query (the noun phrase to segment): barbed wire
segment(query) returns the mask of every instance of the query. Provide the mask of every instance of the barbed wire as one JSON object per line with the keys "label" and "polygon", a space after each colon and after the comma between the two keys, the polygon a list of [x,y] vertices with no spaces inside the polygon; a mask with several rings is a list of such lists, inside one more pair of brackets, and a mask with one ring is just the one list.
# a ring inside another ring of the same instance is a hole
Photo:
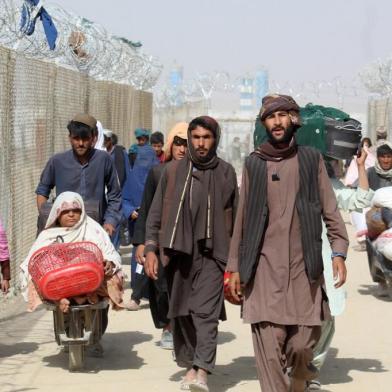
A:
{"label": "barbed wire", "polygon": [[392,55],[384,60],[379,60],[372,64],[368,66],[360,73],[360,77],[362,82],[371,93],[387,97],[391,96],[392,92]]}
{"label": "barbed wire", "polygon": [[[170,83],[161,85],[154,88],[154,103],[157,108],[161,108],[173,106],[177,106],[182,103],[192,102],[200,100],[210,100],[212,95],[215,93],[239,94],[243,77],[252,77],[252,74],[238,75],[231,75],[226,71],[218,70],[208,73],[196,73],[193,78],[185,79],[180,85],[172,86]],[[342,106],[345,98],[354,98],[368,95],[365,90],[366,86],[358,75],[349,80],[344,80],[340,77],[336,77],[331,80],[319,80],[294,83],[294,82],[271,80],[269,83],[269,92],[289,94],[296,98],[305,102],[319,101],[321,97],[335,98]]]}
{"label": "barbed wire", "polygon": [[22,52],[29,56],[42,60],[52,61],[57,64],[75,69],[97,79],[117,82],[131,85],[137,89],[148,90],[155,86],[162,70],[162,66],[156,58],[143,52],[140,48],[141,45],[120,37],[113,36],[102,26],[70,12],[56,4],[40,2],[45,8],[51,17],[58,33],[54,50],[50,50],[41,20],[36,21],[35,30],[32,35],[27,35],[26,29],[21,28],[22,6],[26,9],[25,15],[27,19],[23,27],[29,26],[33,22],[36,10],[29,1],[15,0],[0,0],[1,4],[0,11],[0,45]]}

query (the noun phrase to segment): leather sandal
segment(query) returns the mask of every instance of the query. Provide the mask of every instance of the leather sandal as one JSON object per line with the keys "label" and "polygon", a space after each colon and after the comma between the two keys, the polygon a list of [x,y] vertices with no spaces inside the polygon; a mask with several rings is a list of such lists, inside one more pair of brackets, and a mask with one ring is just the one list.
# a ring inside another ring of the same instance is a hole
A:
{"label": "leather sandal", "polygon": [[190,391],[195,392],[209,392],[209,388],[207,384],[207,383],[200,381],[195,380],[189,384],[190,388]]}

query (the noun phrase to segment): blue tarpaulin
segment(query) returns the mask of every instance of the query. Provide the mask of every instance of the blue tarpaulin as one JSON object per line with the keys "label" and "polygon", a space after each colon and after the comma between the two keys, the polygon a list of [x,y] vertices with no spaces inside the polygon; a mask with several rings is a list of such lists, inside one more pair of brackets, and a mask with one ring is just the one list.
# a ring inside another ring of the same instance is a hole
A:
{"label": "blue tarpaulin", "polygon": [[[38,18],[42,21],[43,26],[45,34],[50,50],[54,50],[56,46],[56,41],[58,34],[57,30],[55,26],[51,17],[42,5],[40,0],[25,0],[22,10],[20,25],[20,31],[29,36],[33,34],[35,30],[35,25]],[[34,9],[31,12],[31,7]]]}

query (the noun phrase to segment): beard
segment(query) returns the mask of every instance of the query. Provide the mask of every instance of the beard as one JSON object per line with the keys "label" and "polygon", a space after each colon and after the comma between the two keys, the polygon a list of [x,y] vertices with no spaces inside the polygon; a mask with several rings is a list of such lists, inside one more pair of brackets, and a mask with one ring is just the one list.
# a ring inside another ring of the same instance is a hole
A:
{"label": "beard", "polygon": [[[280,127],[272,128],[271,130],[267,129],[266,128],[267,135],[271,144],[275,145],[278,144],[288,144],[291,140],[296,130],[296,127],[292,124],[287,127],[288,128]],[[275,139],[272,132],[278,129],[284,129],[284,136],[280,139]]]}

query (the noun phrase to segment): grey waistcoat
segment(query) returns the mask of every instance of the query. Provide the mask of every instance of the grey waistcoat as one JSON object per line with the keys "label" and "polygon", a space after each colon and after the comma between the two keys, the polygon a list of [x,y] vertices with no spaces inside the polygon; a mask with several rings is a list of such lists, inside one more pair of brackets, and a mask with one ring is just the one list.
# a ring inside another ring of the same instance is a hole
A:
{"label": "grey waistcoat", "polygon": [[[322,215],[318,183],[318,174],[320,155],[315,149],[303,146],[298,146],[298,157],[300,182],[299,191],[296,197],[296,207],[299,217],[305,266],[308,278],[312,282],[317,280],[323,272],[322,247]],[[267,187],[267,166],[266,161],[253,154],[247,158],[245,163],[249,178],[249,191],[246,203],[247,209],[243,229],[243,235],[239,251],[239,270],[242,283],[246,285],[253,279],[258,263],[263,243],[264,234],[268,224]]]}

